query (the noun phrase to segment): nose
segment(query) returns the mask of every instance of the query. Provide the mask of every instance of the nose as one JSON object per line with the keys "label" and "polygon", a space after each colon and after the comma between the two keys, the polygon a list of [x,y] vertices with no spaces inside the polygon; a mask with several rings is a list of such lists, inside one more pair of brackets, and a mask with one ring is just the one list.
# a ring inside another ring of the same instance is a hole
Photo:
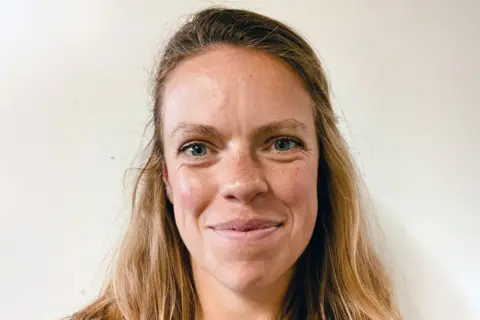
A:
{"label": "nose", "polygon": [[250,155],[237,153],[232,158],[225,166],[221,173],[221,181],[220,194],[226,199],[230,201],[237,201],[247,205],[260,195],[268,191],[268,186],[262,166]]}

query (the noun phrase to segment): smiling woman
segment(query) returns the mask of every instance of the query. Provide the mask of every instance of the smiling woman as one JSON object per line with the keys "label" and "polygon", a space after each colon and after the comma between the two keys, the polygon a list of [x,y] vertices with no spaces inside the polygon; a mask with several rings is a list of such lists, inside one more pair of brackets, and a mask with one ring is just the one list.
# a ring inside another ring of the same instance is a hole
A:
{"label": "smiling woman", "polygon": [[[191,256],[191,264],[202,311],[211,319],[224,318],[226,314],[217,306],[220,297],[232,296],[223,303],[244,319],[255,316],[266,318],[278,308],[292,276],[293,266],[308,244],[314,228],[317,214],[317,177],[319,154],[313,112],[313,104],[300,79],[289,66],[266,53],[248,48],[218,45],[179,63],[169,76],[164,88],[165,99],[162,106],[164,123],[162,135],[166,137],[175,132],[174,138],[164,140],[164,168],[163,177],[169,201],[173,203],[175,220],[179,233]],[[255,297],[250,304],[244,302],[244,296]]]}
{"label": "smiling woman", "polygon": [[195,14],[170,40],[161,58],[156,79],[154,114],[155,131],[150,147],[150,155],[140,175],[134,193],[134,211],[118,259],[113,277],[99,299],[73,315],[72,319],[146,320],[187,319],[399,319],[386,273],[376,257],[366,234],[360,204],[355,167],[337,127],[329,98],[328,84],[318,59],[306,41],[284,24],[253,12],[212,7]]}

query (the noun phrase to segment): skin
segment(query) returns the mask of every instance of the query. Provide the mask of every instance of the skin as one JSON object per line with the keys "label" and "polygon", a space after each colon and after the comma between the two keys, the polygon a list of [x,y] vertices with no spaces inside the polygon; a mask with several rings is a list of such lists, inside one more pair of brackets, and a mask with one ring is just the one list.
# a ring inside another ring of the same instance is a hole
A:
{"label": "skin", "polygon": [[[272,56],[249,49],[219,46],[184,61],[176,67],[168,79],[164,90],[163,119],[163,134],[165,153],[164,178],[169,199],[173,203],[176,222],[180,234],[190,253],[195,283],[201,306],[200,319],[272,319],[277,312],[289,283],[294,265],[311,238],[317,214],[317,195],[318,149],[311,100],[299,77],[287,64]],[[236,218],[245,219],[269,219],[281,224],[265,238],[255,240],[249,237],[233,240],[215,231],[210,227]]]}

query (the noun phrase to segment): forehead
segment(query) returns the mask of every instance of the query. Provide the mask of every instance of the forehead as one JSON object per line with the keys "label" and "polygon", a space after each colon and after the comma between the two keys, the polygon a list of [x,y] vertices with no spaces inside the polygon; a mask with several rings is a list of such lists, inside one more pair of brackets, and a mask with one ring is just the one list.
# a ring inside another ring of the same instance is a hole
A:
{"label": "forehead", "polygon": [[237,125],[247,123],[251,126],[260,126],[269,122],[292,118],[313,126],[313,111],[311,99],[298,74],[294,71],[285,62],[268,54],[250,49],[222,46],[207,51],[184,61],[175,68],[166,83],[163,95],[162,115],[165,134],[179,123],[184,122],[199,124],[209,124],[232,129]]}

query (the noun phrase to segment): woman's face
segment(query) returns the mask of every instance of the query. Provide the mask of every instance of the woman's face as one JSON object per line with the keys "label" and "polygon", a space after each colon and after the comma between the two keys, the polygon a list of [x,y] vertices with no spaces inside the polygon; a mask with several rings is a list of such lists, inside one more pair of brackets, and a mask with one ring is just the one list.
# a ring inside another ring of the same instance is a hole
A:
{"label": "woman's face", "polygon": [[164,176],[168,197],[173,204],[176,223],[180,234],[190,253],[196,281],[209,281],[201,278],[210,278],[230,289],[238,291],[273,285],[281,279],[289,279],[291,268],[307,246],[313,231],[317,214],[317,177],[319,153],[314,124],[312,103],[298,76],[283,62],[266,54],[246,49],[221,46],[186,60],[175,68],[165,86],[162,115],[165,156]]}

